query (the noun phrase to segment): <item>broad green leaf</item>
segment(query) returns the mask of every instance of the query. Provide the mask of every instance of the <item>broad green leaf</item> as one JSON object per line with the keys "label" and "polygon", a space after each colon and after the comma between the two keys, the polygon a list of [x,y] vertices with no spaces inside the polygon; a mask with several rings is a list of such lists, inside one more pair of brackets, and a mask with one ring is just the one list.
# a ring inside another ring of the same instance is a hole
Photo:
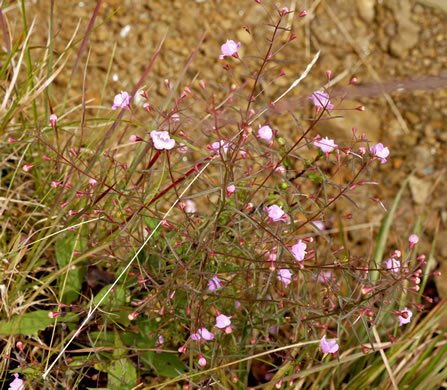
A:
{"label": "broad green leaf", "polygon": [[179,359],[175,353],[168,353],[164,352],[158,353],[153,351],[149,351],[142,354],[142,360],[149,364],[154,370],[158,376],[173,378],[177,377],[181,374],[185,373],[188,367]]}
{"label": "broad green leaf", "polygon": [[[116,285],[113,291],[110,292],[108,297],[103,300],[102,305],[106,305],[108,303],[112,303],[116,305],[121,305],[125,303],[125,293],[124,288],[120,285]],[[110,284],[102,288],[96,295],[93,300],[93,304],[96,306],[99,302],[104,296],[110,288]]]}
{"label": "broad green leaf", "polygon": [[4,321],[0,321],[0,334],[2,335],[21,334],[27,336],[37,335],[38,331],[46,329],[50,325],[54,324],[55,320],[48,317],[48,311],[39,310],[32,312],[26,313],[22,316],[13,316],[10,322]]}
{"label": "broad green leaf", "polygon": [[[85,271],[77,267],[69,270],[62,299],[63,303],[69,304],[77,299],[81,289]],[[58,266],[62,268],[69,264],[72,258],[76,240],[76,236],[71,233],[56,241],[55,247]],[[65,273],[61,278],[61,286],[64,286],[65,277]]]}
{"label": "broad green leaf", "polygon": [[127,357],[126,350],[122,348],[124,345],[121,340],[118,332],[115,329],[115,346],[116,348],[113,354],[113,359],[108,366],[109,371],[108,380],[108,387],[111,389],[129,390],[134,388],[137,383],[137,375],[136,368],[132,362]]}

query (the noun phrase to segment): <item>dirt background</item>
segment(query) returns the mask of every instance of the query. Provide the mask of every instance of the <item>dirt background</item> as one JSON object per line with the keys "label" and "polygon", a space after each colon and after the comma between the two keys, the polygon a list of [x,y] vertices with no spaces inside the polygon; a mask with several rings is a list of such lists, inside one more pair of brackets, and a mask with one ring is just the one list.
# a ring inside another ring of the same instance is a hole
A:
{"label": "dirt background", "polygon": [[[352,126],[373,142],[382,142],[391,149],[389,163],[378,167],[371,177],[382,185],[376,188],[368,187],[368,197],[359,198],[360,211],[354,213],[349,234],[353,245],[363,246],[372,241],[373,233],[384,214],[380,206],[368,199],[377,195],[388,209],[401,184],[411,171],[416,171],[404,193],[391,237],[398,246],[409,233],[418,216],[422,215],[423,231],[419,252],[429,254],[436,231],[438,239],[435,255],[437,267],[447,275],[447,120],[447,0],[335,0],[285,0],[280,3],[263,0],[266,9],[272,11],[274,5],[300,11],[306,9],[309,15],[301,19],[291,13],[288,18],[288,25],[298,37],[276,57],[277,72],[284,71],[286,76],[276,77],[270,85],[265,84],[266,94],[258,98],[267,103],[284,91],[301,73],[317,51],[321,49],[321,57],[309,75],[291,95],[305,97],[326,84],[326,70],[332,69],[334,78],[329,88],[345,87],[354,75],[365,88],[363,98],[352,92],[340,107],[352,108],[362,104],[367,108],[363,113],[351,110],[338,112],[344,119],[329,121],[318,127],[318,133],[332,137],[341,146],[350,140]],[[206,37],[192,65],[182,79],[182,86],[191,83],[191,88],[199,88],[196,80],[203,79],[216,93],[227,91],[233,82],[241,83],[245,78],[244,68],[232,60],[219,61],[220,45],[229,39],[241,42],[240,57],[248,59],[265,45],[271,29],[265,9],[252,0],[103,0],[95,24],[104,23],[90,35],[87,47],[90,52],[86,82],[86,93],[91,105],[101,104],[101,90],[106,84],[104,106],[108,111],[115,94],[122,90],[133,90],[165,34],[166,38],[160,55],[144,83],[151,100],[160,102],[167,94],[164,79],[176,80],[204,33]],[[56,54],[61,52],[79,25],[78,40],[85,31],[97,3],[91,0],[79,1],[57,0],[54,9],[54,47]],[[29,23],[37,17],[33,45],[46,45],[49,30],[50,0],[27,2]],[[69,94],[71,105],[80,104],[82,92],[82,74],[86,63],[87,49],[81,60],[81,70],[76,73]],[[76,56],[74,50],[65,70],[56,80],[53,92],[55,97],[62,96],[67,87]],[[291,115],[285,114],[266,117],[275,127],[292,136],[297,130]],[[19,11],[16,5],[2,8],[15,37],[20,33]],[[300,120],[311,114],[309,103],[298,104],[289,108]],[[447,296],[447,277],[438,279],[438,291]],[[106,76],[114,49],[114,55],[108,80]],[[231,72],[223,70],[224,63],[230,64]],[[415,90],[414,79],[423,79]],[[379,93],[380,82],[387,93]],[[427,76],[435,76],[430,82],[424,81]],[[247,33],[243,26],[249,26],[252,34]]]}

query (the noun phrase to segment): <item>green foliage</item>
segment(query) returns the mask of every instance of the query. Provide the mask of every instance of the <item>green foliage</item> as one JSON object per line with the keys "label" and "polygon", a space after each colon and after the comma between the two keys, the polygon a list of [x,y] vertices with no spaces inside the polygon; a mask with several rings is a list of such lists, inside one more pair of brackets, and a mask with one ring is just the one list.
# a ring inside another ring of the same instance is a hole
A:
{"label": "green foliage", "polygon": [[55,319],[48,317],[48,311],[38,310],[33,312],[29,312],[22,315],[16,315],[12,317],[10,321],[0,321],[0,335],[14,335],[37,336],[39,331],[43,330],[55,323]]}
{"label": "green foliage", "polygon": [[[63,291],[62,300],[65,304],[69,304],[76,300],[79,295],[82,285],[83,279],[85,275],[85,269],[78,267],[68,268],[67,275],[63,274],[60,279],[61,286],[63,286],[62,291]],[[64,236],[59,238],[56,242],[55,246],[57,263],[60,268],[62,268],[70,264],[73,259],[73,252],[76,246],[77,240],[76,234],[69,232]]]}

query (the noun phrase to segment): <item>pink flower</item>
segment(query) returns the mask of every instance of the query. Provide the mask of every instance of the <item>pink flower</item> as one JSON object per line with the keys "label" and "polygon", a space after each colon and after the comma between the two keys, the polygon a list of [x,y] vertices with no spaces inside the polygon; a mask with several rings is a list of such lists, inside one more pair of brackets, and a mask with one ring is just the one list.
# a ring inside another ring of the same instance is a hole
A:
{"label": "pink flower", "polygon": [[222,150],[224,155],[226,155],[231,144],[223,140],[219,140],[221,141],[217,141],[210,145],[208,148],[212,150],[213,152],[218,153]]}
{"label": "pink flower", "polygon": [[273,134],[273,132],[271,128],[267,125],[265,125],[261,127],[261,125],[259,125],[259,129],[257,134],[258,138],[265,140],[270,142],[272,138]]}
{"label": "pink flower", "polygon": [[158,345],[160,345],[164,344],[164,339],[163,335],[158,335],[157,342]]}
{"label": "pink flower", "polygon": [[325,226],[323,222],[318,220],[312,222],[314,226],[320,230],[320,231],[324,231],[325,230]]}
{"label": "pink flower", "polygon": [[49,119],[51,124],[53,128],[55,128],[57,121],[58,117],[57,119],[56,113],[55,115],[54,113],[50,115]]}
{"label": "pink flower", "polygon": [[306,251],[307,246],[300,238],[297,243],[291,247],[291,251],[294,257],[297,261],[301,261],[305,259],[304,258],[307,252]]}
{"label": "pink flower", "polygon": [[155,130],[150,133],[150,135],[154,143],[154,147],[158,150],[168,150],[172,149],[175,145],[175,140],[170,138],[169,132],[167,131],[155,131]]}
{"label": "pink flower", "polygon": [[223,329],[231,325],[231,316],[227,316],[223,314],[221,314],[216,317],[216,322],[215,327],[220,328],[218,329]]}
{"label": "pink flower", "polygon": [[241,44],[240,42],[236,44],[233,40],[227,40],[226,43],[221,46],[221,50],[222,54],[218,58],[222,59],[226,56],[232,56],[236,58],[238,58],[238,53],[237,51]]}
{"label": "pink flower", "polygon": [[278,272],[278,274],[277,279],[281,281],[285,286],[287,286],[291,283],[292,277],[292,276],[291,272],[287,269],[280,269]]}
{"label": "pink flower", "polygon": [[410,248],[411,249],[418,243],[419,239],[419,237],[415,234],[411,234],[413,235],[410,235],[408,239]]}
{"label": "pink flower", "polygon": [[265,207],[265,209],[268,213],[268,215],[271,221],[275,222],[279,221],[283,221],[286,222],[286,215],[285,213],[280,206],[274,204],[268,207]]}
{"label": "pink flower", "polygon": [[329,110],[334,108],[334,106],[330,103],[328,94],[322,91],[315,91],[309,99],[311,99],[316,108],[317,112],[321,111],[324,107],[325,108]]}
{"label": "pink flower", "polygon": [[331,353],[336,353],[339,349],[339,344],[338,346],[336,339],[326,340],[326,336],[324,335],[320,341],[320,346],[324,354]]}
{"label": "pink flower", "polygon": [[198,362],[200,366],[205,367],[207,363],[206,359],[204,358],[202,354],[200,354],[199,360]]}
{"label": "pink flower", "polygon": [[[410,311],[406,306],[403,311],[402,309],[401,315],[400,313],[398,317],[399,321],[399,326],[410,323],[412,315],[413,315],[412,311]],[[402,315],[403,314],[405,315]]]}
{"label": "pink flower", "polygon": [[379,143],[374,146],[375,147],[370,147],[370,152],[376,157],[381,160],[382,165],[383,164],[387,162],[386,158],[390,153],[388,147],[384,147],[382,143]]}
{"label": "pink flower", "polygon": [[34,167],[34,165],[26,164],[22,167],[23,171],[28,172]]}
{"label": "pink flower", "polygon": [[19,378],[19,374],[16,373],[12,375],[16,378],[10,383],[9,388],[9,390],[21,390],[25,389],[23,380]]}
{"label": "pink flower", "polygon": [[185,210],[187,213],[193,213],[197,212],[196,206],[194,201],[193,201],[189,199],[185,201],[186,205]]}
{"label": "pink flower", "polygon": [[124,91],[120,92],[122,93],[116,95],[114,98],[114,103],[112,107],[112,110],[116,110],[116,109],[125,107],[129,107],[130,103],[130,97],[128,93]]}
{"label": "pink flower", "polygon": [[217,275],[208,281],[208,290],[210,291],[214,291],[219,289],[222,288],[221,281],[218,277]]}
{"label": "pink flower", "polygon": [[205,340],[209,341],[214,339],[214,334],[210,332],[205,328],[200,328],[197,332],[191,335],[191,339],[195,341],[204,340]]}
{"label": "pink flower", "polygon": [[318,140],[314,142],[314,145],[318,147],[325,153],[329,153],[335,148],[339,145],[335,144],[333,139],[328,139],[330,138],[326,137],[324,139]]}
{"label": "pink flower", "polygon": [[318,277],[318,282],[321,283],[329,283],[332,279],[332,272],[330,271],[324,271],[320,273]]}
{"label": "pink flower", "polygon": [[388,260],[384,261],[385,264],[387,269],[392,271],[395,272],[399,272],[400,268],[401,265],[399,261],[394,258],[389,258]]}
{"label": "pink flower", "polygon": [[235,191],[236,187],[233,185],[231,185],[227,187],[227,196],[230,197]]}

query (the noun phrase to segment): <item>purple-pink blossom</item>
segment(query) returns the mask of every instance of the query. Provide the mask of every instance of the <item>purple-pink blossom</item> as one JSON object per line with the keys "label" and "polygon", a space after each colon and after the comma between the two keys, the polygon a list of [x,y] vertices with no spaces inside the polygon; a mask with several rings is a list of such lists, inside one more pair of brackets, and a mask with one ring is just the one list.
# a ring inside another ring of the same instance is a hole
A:
{"label": "purple-pink blossom", "polygon": [[335,148],[339,145],[335,144],[334,140],[327,137],[326,137],[324,138],[323,138],[314,142],[314,145],[318,147],[325,153],[329,153]]}
{"label": "purple-pink blossom", "polygon": [[307,244],[305,243],[300,239],[299,239],[296,244],[291,247],[291,251],[294,257],[297,261],[303,261],[305,256],[307,252],[306,253]]}
{"label": "purple-pink blossom", "polygon": [[328,94],[322,91],[315,91],[310,98],[315,106],[317,111],[318,112],[325,108],[329,110],[334,108],[333,104],[330,103],[329,96]]}
{"label": "purple-pink blossom", "polygon": [[326,340],[326,336],[324,335],[320,341],[320,346],[324,354],[331,353],[336,353],[339,349],[339,345],[338,345],[336,340],[334,339]]}
{"label": "purple-pink blossom", "polygon": [[392,271],[395,272],[399,272],[401,264],[400,261],[399,261],[394,258],[389,258],[388,260],[384,261],[385,264],[387,269]]}
{"label": "purple-pink blossom", "polygon": [[318,277],[318,282],[321,283],[329,283],[332,279],[332,272],[330,271],[324,271],[320,273]]}
{"label": "purple-pink blossom", "polygon": [[190,213],[196,213],[197,211],[195,202],[193,200],[188,199],[185,203],[186,203],[185,212]]}
{"label": "purple-pink blossom", "polygon": [[114,98],[114,103],[112,107],[112,110],[115,110],[119,108],[129,107],[130,103],[130,98],[129,94],[125,91],[120,92],[122,93],[116,95]]}
{"label": "purple-pink blossom", "polygon": [[211,150],[216,153],[219,153],[221,149],[222,150],[224,155],[226,155],[230,146],[230,143],[226,141],[222,140],[215,142],[209,146],[207,147]]}
{"label": "purple-pink blossom", "polygon": [[411,249],[418,243],[419,239],[419,237],[415,234],[411,234],[413,235],[410,235],[408,239],[410,248]]}
{"label": "purple-pink blossom", "polygon": [[216,322],[215,327],[220,328],[218,329],[223,329],[231,325],[231,316],[227,316],[223,314],[221,314],[216,317]]}
{"label": "purple-pink blossom", "polygon": [[231,185],[227,187],[227,196],[229,197],[235,192],[236,188],[234,185]]}
{"label": "purple-pink blossom", "polygon": [[219,289],[222,288],[221,281],[218,277],[217,275],[216,275],[208,281],[208,290],[210,291],[214,291]]}
{"label": "purple-pink blossom", "polygon": [[[399,322],[399,326],[410,323],[412,315],[413,315],[412,311],[405,307],[398,316]],[[405,315],[401,315],[405,313],[406,313]]]}
{"label": "purple-pink blossom", "polygon": [[289,269],[280,269],[278,272],[277,279],[282,282],[285,286],[287,286],[291,283],[292,279],[292,274]]}
{"label": "purple-pink blossom", "polygon": [[214,334],[210,332],[205,328],[203,328],[205,327],[201,328],[195,333],[191,335],[191,339],[195,341],[204,340],[205,340],[209,341],[214,339]]}
{"label": "purple-pink blossom", "polygon": [[379,143],[372,147],[370,147],[370,152],[376,157],[381,160],[381,163],[384,164],[388,161],[386,159],[390,153],[388,147],[384,147],[382,143]]}
{"label": "purple-pink blossom", "polygon": [[168,150],[172,149],[175,145],[175,140],[171,138],[168,131],[157,131],[153,130],[150,134],[151,137],[153,141],[155,149],[160,150]]}
{"label": "purple-pink blossom", "polygon": [[274,204],[270,206],[265,208],[271,221],[275,222],[280,221],[282,221],[287,222],[286,218],[287,214],[284,212],[280,206]]}
{"label": "purple-pink blossom", "polygon": [[16,378],[10,384],[9,386],[9,390],[21,390],[25,389],[23,380],[19,378],[19,374],[15,373],[12,375]]}
{"label": "purple-pink blossom", "polygon": [[257,134],[259,138],[269,142],[271,141],[273,134],[273,132],[271,128],[267,125],[265,125],[261,127],[261,125],[259,125],[259,129]]}
{"label": "purple-pink blossom", "polygon": [[227,40],[226,43],[221,46],[221,50],[222,54],[218,58],[222,59],[226,56],[232,56],[237,58],[238,56],[238,49],[241,45],[240,41],[236,44],[233,40]]}

